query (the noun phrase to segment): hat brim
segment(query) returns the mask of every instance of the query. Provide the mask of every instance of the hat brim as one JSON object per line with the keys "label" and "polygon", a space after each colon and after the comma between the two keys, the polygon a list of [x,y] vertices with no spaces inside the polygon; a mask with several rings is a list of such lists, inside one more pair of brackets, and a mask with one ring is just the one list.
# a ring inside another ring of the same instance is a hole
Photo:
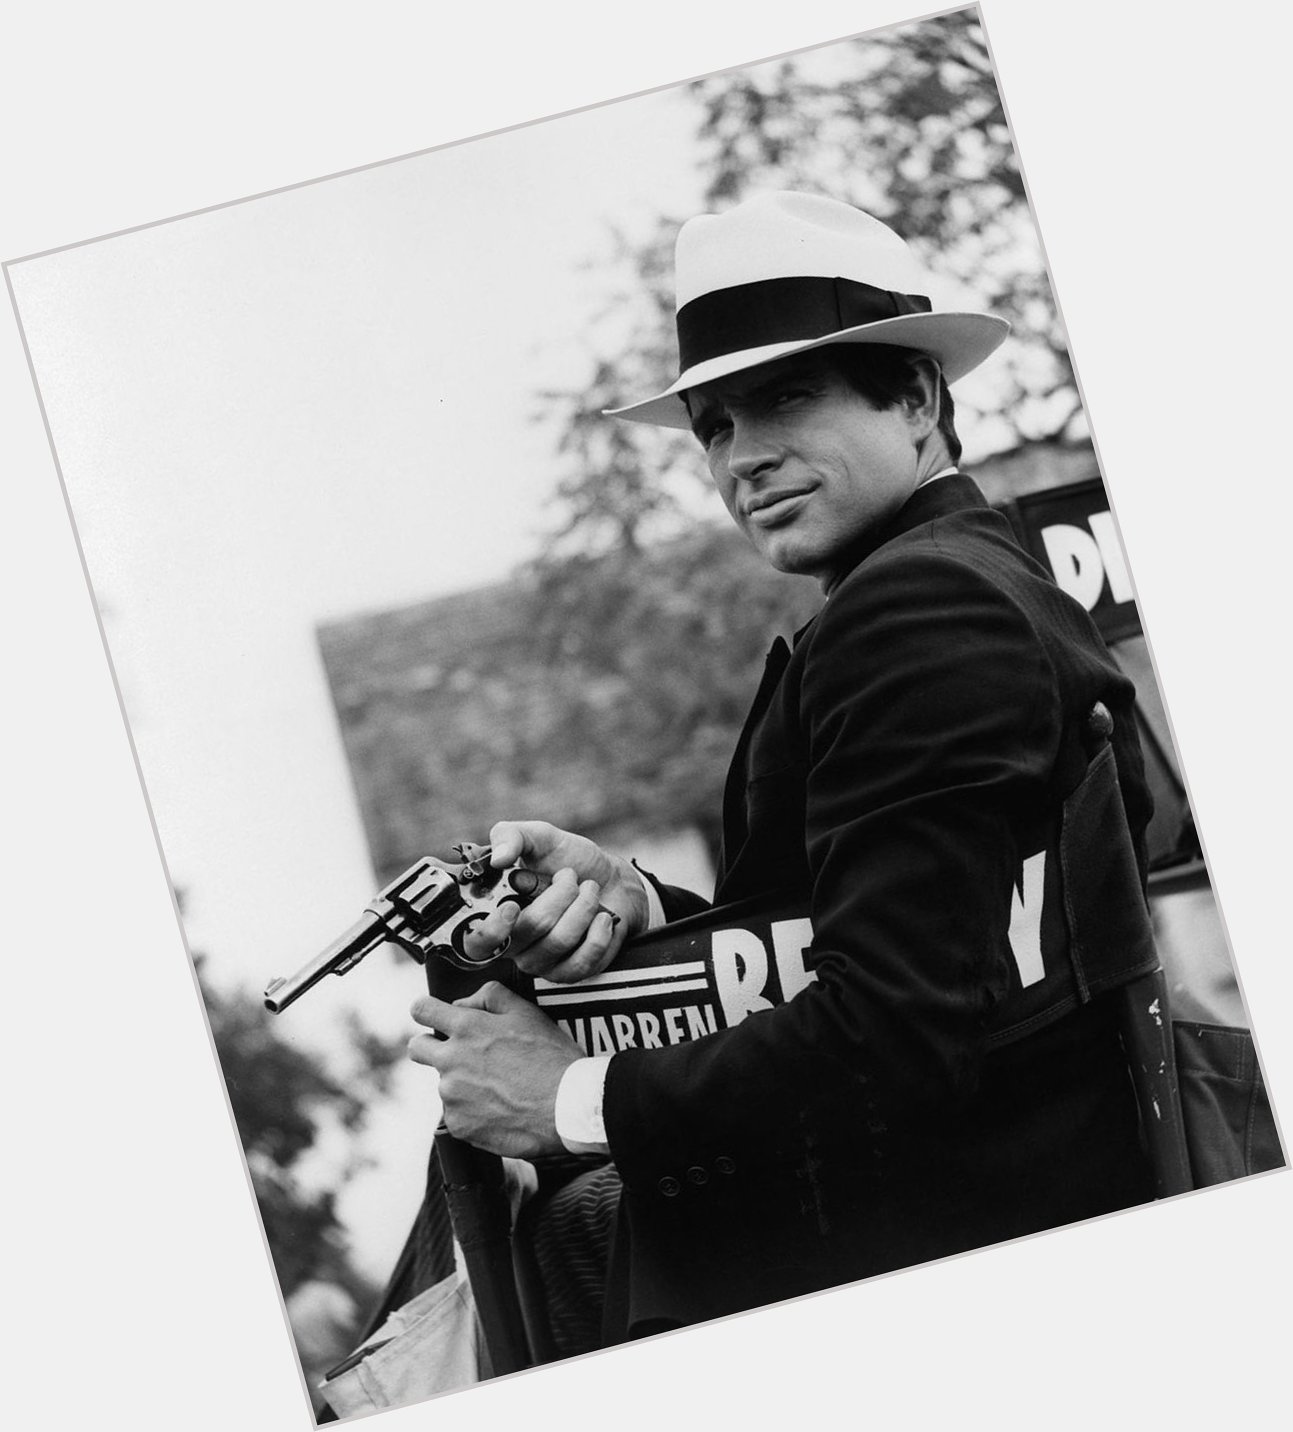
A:
{"label": "hat brim", "polygon": [[682,395],[689,389],[788,356],[835,344],[884,344],[915,349],[937,360],[949,385],[967,374],[989,357],[1010,332],[1010,322],[997,316],[977,313],[914,313],[877,321],[810,340],[781,342],[725,354],[693,366],[665,391],[650,398],[615,409],[603,410],[606,416],[690,431],[690,419]]}

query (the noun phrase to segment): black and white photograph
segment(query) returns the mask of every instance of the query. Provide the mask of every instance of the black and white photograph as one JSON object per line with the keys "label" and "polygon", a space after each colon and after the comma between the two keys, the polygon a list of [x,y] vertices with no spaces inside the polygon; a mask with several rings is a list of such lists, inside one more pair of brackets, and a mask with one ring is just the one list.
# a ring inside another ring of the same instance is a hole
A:
{"label": "black and white photograph", "polygon": [[[416,64],[365,74],[369,127],[310,122],[349,81],[288,24],[277,80],[266,48],[237,51],[261,85],[304,86],[296,151],[269,121],[168,137],[194,166],[38,219],[35,149],[6,142],[25,218],[4,228],[9,301],[11,718],[15,1133],[31,1152],[16,1237],[33,1341],[57,1340],[23,1426],[80,1416],[147,1426],[544,1425],[578,1415],[636,1428],[730,1415],[764,1427],[798,1414],[939,1426],[1015,1370],[993,1426],[1033,1425],[1026,1409],[1078,1373],[1077,1421],[1273,1415],[1288,1241],[1282,612],[1287,491],[1262,492],[1280,429],[1268,184],[1271,136],[1232,99],[1203,116],[1183,98],[1209,47],[1159,8],[983,5],[919,14],[825,4],[742,28],[670,7],[596,33],[582,4],[550,11],[545,54],[496,16],[508,54],[489,59],[482,16],[439,29],[437,108],[407,104]],[[1254,17],[1219,17],[1213,79],[1259,48]],[[70,1360],[93,1373],[63,1404],[52,1370]],[[374,18],[357,59],[402,49]],[[157,90],[185,115],[182,65]]]}

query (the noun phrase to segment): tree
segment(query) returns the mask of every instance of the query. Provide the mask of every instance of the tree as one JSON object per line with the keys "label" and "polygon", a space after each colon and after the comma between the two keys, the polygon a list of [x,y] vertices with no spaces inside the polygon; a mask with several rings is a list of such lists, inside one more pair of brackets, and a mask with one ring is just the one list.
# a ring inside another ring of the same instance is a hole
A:
{"label": "tree", "polygon": [[[205,976],[205,959],[199,954],[195,962],[213,1036],[282,1293],[287,1298],[305,1279],[325,1279],[346,1288],[361,1304],[371,1302],[376,1291],[354,1270],[334,1206],[338,1188],[310,1190],[301,1178],[301,1165],[330,1119],[352,1133],[359,1128],[371,1098],[387,1091],[391,1069],[400,1053],[352,1023],[349,1040],[356,1068],[344,1081],[330,1074],[318,1057],[285,1042],[270,1024],[261,999],[243,990],[221,991]],[[342,1185],[359,1168],[353,1158],[345,1170]]]}

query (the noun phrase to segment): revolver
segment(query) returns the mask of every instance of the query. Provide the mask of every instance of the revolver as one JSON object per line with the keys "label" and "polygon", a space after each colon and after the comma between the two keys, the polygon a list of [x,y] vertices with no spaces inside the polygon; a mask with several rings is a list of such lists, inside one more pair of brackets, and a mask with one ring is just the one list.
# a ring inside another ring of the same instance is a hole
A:
{"label": "revolver", "polygon": [[388,941],[397,944],[422,965],[430,955],[444,959],[461,969],[476,970],[505,955],[507,942],[477,960],[467,956],[463,941],[473,927],[506,902],[525,906],[551,882],[547,876],[517,865],[501,870],[490,867],[490,847],[464,844],[454,848],[463,858],[461,865],[446,867],[428,858],[420,859],[376,895],[365,909],[362,917],[291,977],[273,979],[263,992],[267,1010],[278,1014],[329,974],[345,975],[375,948]]}

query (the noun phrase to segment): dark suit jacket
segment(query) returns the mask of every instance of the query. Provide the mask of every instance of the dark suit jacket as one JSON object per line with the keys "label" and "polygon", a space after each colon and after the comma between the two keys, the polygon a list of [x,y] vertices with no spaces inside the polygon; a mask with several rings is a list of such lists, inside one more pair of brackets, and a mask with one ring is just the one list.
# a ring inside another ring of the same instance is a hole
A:
{"label": "dark suit jacket", "polygon": [[[608,1320],[618,1337],[716,1316],[1107,1211],[1151,1197],[1134,1105],[1112,1017],[1098,1002],[1009,1048],[988,1053],[985,1031],[1012,978],[1007,929],[1020,867],[1088,766],[1084,724],[1097,700],[1111,710],[1120,783],[1137,849],[1150,813],[1132,717],[1133,693],[1084,612],[1017,545],[1007,524],[966,477],[951,476],[919,489],[893,522],[858,546],[851,569],[792,648],[775,650],[728,777],[717,904],[788,888],[810,899],[816,981],[787,1003],[695,1043],[618,1054],[609,1066],[604,1105],[611,1153],[625,1184]],[[695,908],[680,894],[666,892],[671,917]]]}

